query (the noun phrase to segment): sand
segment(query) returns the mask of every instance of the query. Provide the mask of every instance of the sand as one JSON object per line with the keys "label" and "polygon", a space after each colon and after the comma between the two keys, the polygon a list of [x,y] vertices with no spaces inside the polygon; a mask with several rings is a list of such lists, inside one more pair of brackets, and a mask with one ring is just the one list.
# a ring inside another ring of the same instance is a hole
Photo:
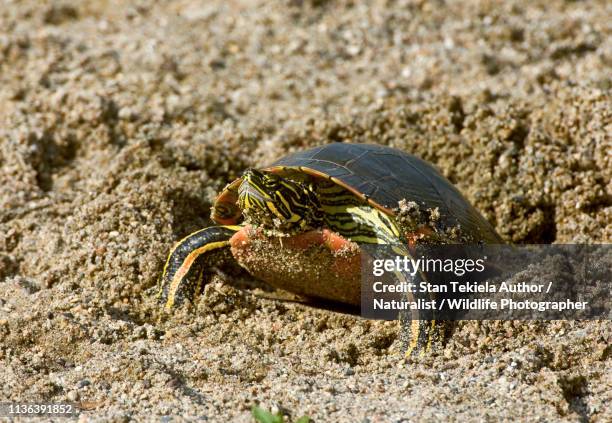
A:
{"label": "sand", "polygon": [[0,401],[79,402],[84,409],[82,420],[180,420],[249,421],[253,403],[297,417],[308,415],[321,422],[478,421],[612,421],[611,322],[461,322],[446,347],[423,358],[401,361],[397,322],[367,321],[356,316],[274,299],[245,273],[217,276],[197,303],[160,323],[155,288],[169,248],[184,235],[211,224],[208,211],[216,193],[248,167],[264,165],[288,152],[332,141],[382,143],[414,153],[436,165],[491,222],[506,241],[517,243],[609,243],[612,239],[612,111],[610,70],[612,50],[609,1],[376,1],[368,6],[351,1],[226,2],[222,1],[122,2],[109,0],[52,2],[2,1],[0,15]]}

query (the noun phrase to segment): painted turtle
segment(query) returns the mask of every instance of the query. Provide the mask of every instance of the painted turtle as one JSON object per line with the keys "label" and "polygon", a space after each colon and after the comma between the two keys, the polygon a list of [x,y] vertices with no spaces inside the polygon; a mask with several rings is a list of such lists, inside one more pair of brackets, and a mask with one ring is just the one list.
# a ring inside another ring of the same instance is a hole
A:
{"label": "painted turtle", "polygon": [[[159,297],[168,311],[185,299],[193,300],[212,276],[212,269],[227,260],[234,260],[254,276],[274,286],[303,296],[339,302],[356,306],[360,305],[360,244],[381,244],[406,245],[405,254],[410,255],[408,247],[421,229],[408,233],[399,225],[394,211],[402,200],[410,200],[424,210],[437,210],[440,215],[455,223],[472,242],[501,243],[501,239],[493,228],[447,179],[428,163],[410,154],[381,145],[334,143],[291,154],[263,169],[247,169],[242,177],[229,184],[218,197],[212,209],[212,219],[220,225],[206,228],[191,234],[178,242],[170,252],[160,284]],[[408,354],[426,349],[440,326],[433,319],[413,314],[413,321],[402,326],[410,340],[406,346]]]}

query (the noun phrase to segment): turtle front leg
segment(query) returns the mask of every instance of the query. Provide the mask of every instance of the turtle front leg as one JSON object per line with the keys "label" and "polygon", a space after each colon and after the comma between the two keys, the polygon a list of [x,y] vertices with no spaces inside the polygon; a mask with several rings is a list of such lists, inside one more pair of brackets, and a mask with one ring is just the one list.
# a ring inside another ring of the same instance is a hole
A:
{"label": "turtle front leg", "polygon": [[205,268],[215,265],[221,264],[231,256],[229,240],[243,226],[231,225],[209,227],[192,233],[175,244],[170,253],[164,267],[158,294],[158,300],[164,304],[164,308],[167,312],[186,299],[193,301],[202,291],[203,287],[213,274]]}

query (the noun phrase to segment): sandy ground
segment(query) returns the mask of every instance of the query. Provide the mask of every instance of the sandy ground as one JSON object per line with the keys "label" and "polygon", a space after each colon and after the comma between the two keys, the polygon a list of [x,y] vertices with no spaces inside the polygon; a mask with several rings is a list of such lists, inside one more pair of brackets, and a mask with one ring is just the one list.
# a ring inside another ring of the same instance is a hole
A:
{"label": "sandy ground", "polygon": [[437,165],[491,221],[505,240],[518,243],[610,242],[612,238],[611,87],[612,42],[610,20],[612,6],[607,1],[374,1],[370,7],[351,1],[110,1],[2,1],[0,8],[0,401],[80,401],[88,410],[81,418],[109,421],[147,420],[170,415],[210,421],[250,421],[249,409],[255,402],[297,417],[307,414],[322,422],[435,421],[612,421],[611,322],[461,322],[445,349],[411,362],[399,361],[398,323],[368,321],[349,315],[266,298],[242,286],[251,282],[247,274],[217,278],[191,310],[184,309],[158,326],[158,308],[153,295],[168,250],[177,239],[211,223],[207,217],[214,195],[246,167],[263,165],[289,151],[332,141],[383,143],[415,153]]}

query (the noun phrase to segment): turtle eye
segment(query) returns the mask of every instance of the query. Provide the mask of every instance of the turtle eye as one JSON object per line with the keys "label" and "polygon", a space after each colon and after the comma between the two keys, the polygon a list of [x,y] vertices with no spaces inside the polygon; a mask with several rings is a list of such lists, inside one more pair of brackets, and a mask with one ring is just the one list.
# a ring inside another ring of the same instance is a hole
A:
{"label": "turtle eye", "polygon": [[263,173],[262,175],[265,186],[271,189],[277,189],[280,183],[280,179],[277,175],[270,173]]}

